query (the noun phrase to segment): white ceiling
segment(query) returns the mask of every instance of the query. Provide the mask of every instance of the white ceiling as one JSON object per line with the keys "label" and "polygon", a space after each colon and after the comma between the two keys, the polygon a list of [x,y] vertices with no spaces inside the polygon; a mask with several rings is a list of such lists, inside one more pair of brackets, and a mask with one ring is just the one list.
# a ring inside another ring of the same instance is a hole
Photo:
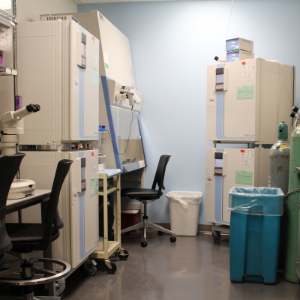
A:
{"label": "white ceiling", "polygon": [[198,0],[71,0],[75,3],[78,4],[89,4],[94,3],[92,4],[99,3],[116,3],[133,2],[155,2],[172,1],[181,1],[179,2],[188,1],[200,1]]}

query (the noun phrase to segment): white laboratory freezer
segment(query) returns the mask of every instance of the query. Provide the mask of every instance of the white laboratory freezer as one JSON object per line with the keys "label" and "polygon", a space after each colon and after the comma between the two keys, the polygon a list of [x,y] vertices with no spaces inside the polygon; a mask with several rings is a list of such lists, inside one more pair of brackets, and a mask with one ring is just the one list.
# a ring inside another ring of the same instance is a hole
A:
{"label": "white laboratory freezer", "polygon": [[[55,241],[55,258],[68,262],[75,268],[94,250],[99,246],[99,212],[98,189],[98,164],[97,160],[98,154],[98,150],[87,150],[85,151],[73,151],[69,152],[49,151],[24,151],[26,154],[22,162],[20,171],[23,178],[29,178],[35,181],[38,189],[51,189],[56,169],[57,163],[62,159],[69,159],[73,160],[70,170],[66,178],[61,191],[59,203],[59,213],[64,224],[64,228],[60,230],[60,235],[59,239]],[[39,208],[35,206],[25,210],[23,216],[23,222],[32,222],[33,219],[41,216],[38,212]]]}
{"label": "white laboratory freezer", "polygon": [[260,148],[206,148],[206,188],[205,215],[206,221],[219,224],[230,225],[230,211],[227,210],[229,198],[228,193],[233,186],[240,187],[268,187],[269,153],[270,149]]}
{"label": "white laboratory freezer", "polygon": [[41,110],[24,121],[25,134],[20,136],[20,145],[60,145],[64,142],[68,142],[98,140],[99,112],[99,40],[73,20],[57,21],[51,21],[31,22],[18,24],[17,38],[18,46],[18,89],[23,98],[23,105],[34,103],[41,105]]}
{"label": "white laboratory freezer", "polygon": [[277,126],[281,121],[285,121],[291,129],[292,123],[292,119],[289,114],[294,103],[294,67],[258,58],[215,65],[208,66],[207,71],[207,98],[206,139],[214,141],[249,142],[256,142],[260,144],[273,144],[277,139]]}

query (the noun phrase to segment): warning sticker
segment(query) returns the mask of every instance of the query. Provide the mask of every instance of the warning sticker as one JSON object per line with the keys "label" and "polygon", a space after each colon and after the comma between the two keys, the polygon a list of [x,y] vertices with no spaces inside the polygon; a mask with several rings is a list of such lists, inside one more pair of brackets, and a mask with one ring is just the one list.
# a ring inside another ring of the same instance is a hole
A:
{"label": "warning sticker", "polygon": [[214,96],[210,96],[208,99],[208,106],[215,106],[215,97]]}
{"label": "warning sticker", "polygon": [[207,175],[206,180],[206,185],[208,185],[212,186],[213,184],[213,176],[211,175]]}
{"label": "warning sticker", "polygon": [[73,204],[74,205],[78,203],[78,198],[77,189],[76,188],[72,190],[72,194]]}
{"label": "warning sticker", "polygon": [[76,76],[74,76],[74,92],[78,93],[79,84],[78,77]]}
{"label": "warning sticker", "polygon": [[247,166],[251,166],[251,161],[253,160],[254,156],[254,149],[244,149],[240,150],[240,164],[243,165]]}

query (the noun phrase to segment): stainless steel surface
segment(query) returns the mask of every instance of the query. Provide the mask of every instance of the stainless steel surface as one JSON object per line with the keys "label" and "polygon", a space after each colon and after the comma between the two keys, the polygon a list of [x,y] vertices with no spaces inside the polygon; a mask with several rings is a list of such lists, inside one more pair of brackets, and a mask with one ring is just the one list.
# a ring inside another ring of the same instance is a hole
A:
{"label": "stainless steel surface", "polygon": [[109,259],[105,259],[104,262],[109,269],[112,269],[111,262]]}
{"label": "stainless steel surface", "polygon": [[[288,191],[289,177],[289,170],[290,150],[290,146],[288,141],[279,140],[271,147],[269,155],[270,162],[269,167],[269,181],[268,183],[270,187],[274,187],[281,188],[285,195]],[[285,148],[276,149],[281,146],[287,146]]]}
{"label": "stainless steel surface", "polygon": [[59,146],[55,145],[20,145],[20,151],[57,151]]}
{"label": "stainless steel surface", "polygon": [[[16,23],[16,16],[12,15],[6,11],[5,11],[1,9],[0,10],[0,16],[11,22]],[[16,14],[16,10],[15,5],[16,7],[16,2],[15,0],[13,1],[12,2],[14,13],[15,14]]]}
{"label": "stainless steel surface", "polygon": [[229,234],[230,232],[230,226],[224,225],[217,225],[214,223],[212,223],[212,226],[211,231],[220,231],[218,232]]}
{"label": "stainless steel surface", "polygon": [[[53,243],[50,243],[47,248],[43,252],[43,257],[46,258],[52,259],[53,257],[53,247],[54,247]],[[56,288],[55,281],[48,283],[47,285],[49,296],[56,296]],[[44,263],[44,268],[53,272],[55,271],[56,267],[56,266],[49,261],[49,262]],[[43,220],[45,217],[45,212],[43,212]]]}
{"label": "stainless steel surface", "polygon": [[156,231],[160,231],[171,235],[172,236],[176,236],[176,233],[170,230],[164,228],[156,224],[148,222],[147,227]]}
{"label": "stainless steel surface", "polygon": [[15,286],[22,286],[43,284],[51,282],[53,282],[60,279],[70,272],[71,268],[70,264],[67,263],[59,260],[42,258],[38,258],[37,257],[36,262],[50,263],[51,262],[55,264],[57,264],[64,267],[66,269],[54,275],[47,277],[37,279],[25,280],[22,279],[18,280],[8,280],[1,278],[0,279],[0,283]]}
{"label": "stainless steel surface", "polygon": [[125,233],[130,231],[144,228],[144,226],[143,222],[139,222],[141,223],[138,223],[129,227],[126,228],[121,231],[121,233]]}
{"label": "stainless steel surface", "polygon": [[126,173],[131,172],[135,170],[141,169],[139,162],[133,162],[127,163],[126,159],[123,165],[122,164],[123,169],[123,173]]}

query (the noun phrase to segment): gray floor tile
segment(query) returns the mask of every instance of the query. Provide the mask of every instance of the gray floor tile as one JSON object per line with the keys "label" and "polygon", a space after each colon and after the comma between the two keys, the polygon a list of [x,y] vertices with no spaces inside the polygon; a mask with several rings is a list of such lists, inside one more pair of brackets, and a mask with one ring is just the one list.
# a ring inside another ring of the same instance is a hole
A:
{"label": "gray floor tile", "polygon": [[148,248],[141,248],[139,233],[133,233],[129,237],[123,236],[122,245],[130,254],[128,261],[120,261],[116,258],[111,259],[117,264],[118,269],[116,273],[112,275],[105,273],[103,266],[99,263],[97,274],[93,277],[87,277],[82,270],[78,270],[68,278],[64,300],[94,299],[113,300],[127,299],[134,300],[189,300],[200,299],[225,300],[279,299],[300,299],[300,285],[289,283],[283,279],[281,274],[278,275],[278,284],[273,286],[252,283],[232,284],[229,277],[229,236],[223,236],[220,244],[215,244],[210,234],[201,233],[196,237],[178,237],[176,243],[170,243],[168,235],[159,236],[155,233],[149,233]]}
{"label": "gray floor tile", "polygon": [[[67,280],[63,300],[193,300],[197,299],[220,300],[270,300],[289,299],[300,300],[300,285],[287,282],[283,279],[282,274],[278,273],[278,284],[271,286],[253,283],[234,284],[230,282],[229,265],[229,236],[223,236],[220,244],[214,243],[210,233],[201,233],[196,237],[177,237],[177,243],[170,243],[168,235],[160,236],[153,232],[149,233],[148,248],[140,248],[140,234],[138,232],[122,237],[122,245],[129,253],[128,261],[121,261],[115,257],[110,258],[116,263],[118,269],[115,274],[106,274],[103,263],[98,260],[98,270],[95,276],[88,277],[82,269],[76,270]],[[5,291],[0,285],[0,294]]]}

